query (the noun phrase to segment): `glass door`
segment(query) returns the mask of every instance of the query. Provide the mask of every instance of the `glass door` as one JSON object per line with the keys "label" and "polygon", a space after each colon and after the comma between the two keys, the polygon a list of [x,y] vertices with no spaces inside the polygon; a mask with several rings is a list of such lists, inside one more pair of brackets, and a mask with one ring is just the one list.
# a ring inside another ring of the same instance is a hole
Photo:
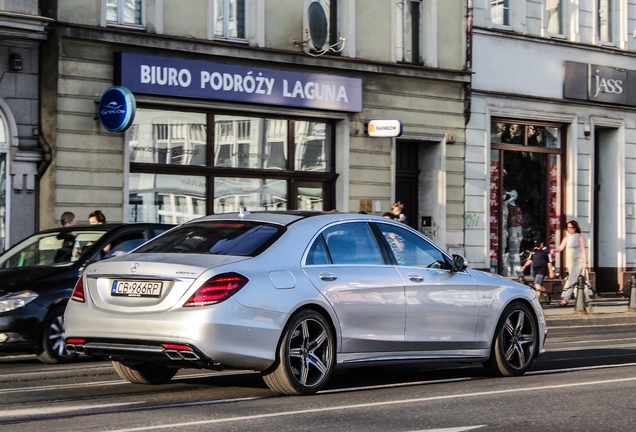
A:
{"label": "glass door", "polygon": [[525,275],[521,268],[535,245],[542,243],[549,248],[555,247],[561,235],[560,221],[563,210],[563,190],[562,155],[563,151],[561,126],[538,125],[497,121],[492,124],[491,133],[490,180],[490,226],[489,239],[490,271],[509,277],[517,277]]}

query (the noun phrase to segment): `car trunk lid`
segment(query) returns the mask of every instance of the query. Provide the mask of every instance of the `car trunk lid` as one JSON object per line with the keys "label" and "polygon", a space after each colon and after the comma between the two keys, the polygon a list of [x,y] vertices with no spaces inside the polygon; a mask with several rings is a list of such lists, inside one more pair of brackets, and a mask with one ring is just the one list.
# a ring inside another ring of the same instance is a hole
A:
{"label": "car trunk lid", "polygon": [[[250,257],[209,255],[152,254],[137,255],[133,254],[121,258],[95,263],[86,269],[86,288],[90,299],[98,309],[124,313],[138,313],[164,311],[185,302],[195,281],[197,286],[206,280],[196,281],[209,269],[244,260]],[[170,255],[168,262],[166,255]]]}

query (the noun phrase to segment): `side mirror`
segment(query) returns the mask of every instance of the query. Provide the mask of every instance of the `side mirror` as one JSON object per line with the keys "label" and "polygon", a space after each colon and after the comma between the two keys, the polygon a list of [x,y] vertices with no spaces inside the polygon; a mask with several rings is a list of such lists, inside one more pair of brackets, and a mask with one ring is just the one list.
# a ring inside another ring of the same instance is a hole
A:
{"label": "side mirror", "polygon": [[452,257],[453,259],[451,271],[456,272],[465,271],[467,267],[465,263],[465,258],[462,256],[457,254],[453,254]]}

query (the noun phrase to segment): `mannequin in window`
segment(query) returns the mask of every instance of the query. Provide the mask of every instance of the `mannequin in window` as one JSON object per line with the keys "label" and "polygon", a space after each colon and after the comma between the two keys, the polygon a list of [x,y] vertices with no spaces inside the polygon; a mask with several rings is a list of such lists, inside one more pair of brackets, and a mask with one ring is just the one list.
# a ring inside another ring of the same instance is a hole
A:
{"label": "mannequin in window", "polygon": [[509,270],[507,274],[510,276],[518,276],[523,274],[521,267],[521,262],[519,254],[521,242],[523,237],[522,229],[524,224],[522,210],[519,206],[516,205],[517,193],[514,189],[508,193],[510,197],[507,201],[507,219],[508,246],[509,256]]}

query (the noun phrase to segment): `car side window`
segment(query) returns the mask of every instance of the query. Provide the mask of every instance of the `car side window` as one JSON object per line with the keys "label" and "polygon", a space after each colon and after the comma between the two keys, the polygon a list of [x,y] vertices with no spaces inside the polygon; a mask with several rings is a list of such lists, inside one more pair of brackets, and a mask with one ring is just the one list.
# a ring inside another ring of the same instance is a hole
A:
{"label": "car side window", "polygon": [[390,224],[379,223],[377,225],[389,245],[391,250],[397,261],[398,265],[416,267],[450,269],[441,251],[440,251],[426,240],[407,230]]}
{"label": "car side window", "polygon": [[326,245],[331,264],[383,265],[385,263],[378,245],[368,225],[362,222],[340,224],[329,227],[322,232],[322,236]]}
{"label": "car side window", "polygon": [[329,258],[325,247],[324,242],[322,235],[319,235],[316,239],[312,245],[308,253],[306,260],[306,265],[325,265],[330,264]]}

